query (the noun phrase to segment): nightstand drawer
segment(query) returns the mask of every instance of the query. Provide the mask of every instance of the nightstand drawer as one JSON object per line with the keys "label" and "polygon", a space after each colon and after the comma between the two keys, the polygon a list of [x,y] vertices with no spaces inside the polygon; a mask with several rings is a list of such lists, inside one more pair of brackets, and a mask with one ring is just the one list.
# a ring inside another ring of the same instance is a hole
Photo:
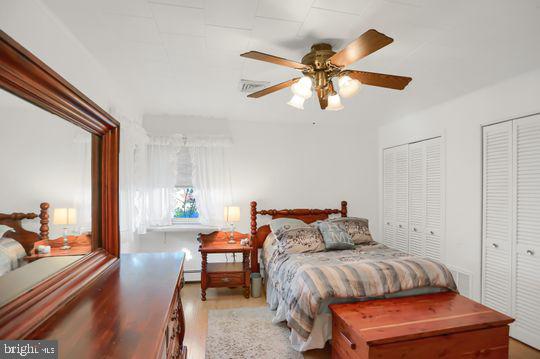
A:
{"label": "nightstand drawer", "polygon": [[240,286],[244,285],[244,275],[243,271],[238,273],[207,273],[208,283],[209,286],[215,287],[224,286],[222,287]]}

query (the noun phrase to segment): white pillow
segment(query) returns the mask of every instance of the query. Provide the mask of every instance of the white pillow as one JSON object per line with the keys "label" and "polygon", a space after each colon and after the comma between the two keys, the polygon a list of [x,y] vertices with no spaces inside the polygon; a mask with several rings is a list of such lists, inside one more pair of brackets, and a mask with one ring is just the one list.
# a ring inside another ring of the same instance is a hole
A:
{"label": "white pillow", "polygon": [[310,225],[301,220],[292,218],[278,218],[270,221],[269,225],[272,232],[274,233],[276,237],[280,236],[281,232],[288,230],[297,228],[310,227]]}
{"label": "white pillow", "polygon": [[9,257],[10,256],[8,256],[2,252],[0,252],[0,276],[1,276],[11,271],[11,261]]}
{"label": "white pillow", "polygon": [[21,264],[22,258],[26,256],[26,252],[21,244],[13,239],[9,238],[0,238],[0,253],[8,258],[11,264],[11,270],[18,268]]}

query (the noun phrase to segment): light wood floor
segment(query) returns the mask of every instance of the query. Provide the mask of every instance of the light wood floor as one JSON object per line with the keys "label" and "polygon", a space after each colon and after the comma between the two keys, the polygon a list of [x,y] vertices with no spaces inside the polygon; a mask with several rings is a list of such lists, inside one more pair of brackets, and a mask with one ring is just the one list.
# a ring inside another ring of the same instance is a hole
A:
{"label": "light wood floor", "polygon": [[[184,343],[188,349],[188,359],[203,359],[205,356],[205,347],[208,325],[208,310],[213,309],[225,309],[243,307],[249,307],[266,306],[265,297],[245,299],[241,289],[211,289],[207,290],[207,301],[203,303],[200,299],[200,283],[187,283],[182,290],[182,300],[184,309],[186,324],[186,333]],[[540,359],[540,352],[517,341],[510,339],[510,359]],[[330,358],[330,350],[328,347],[321,350],[315,350],[304,353],[304,357],[309,359],[322,358]]]}

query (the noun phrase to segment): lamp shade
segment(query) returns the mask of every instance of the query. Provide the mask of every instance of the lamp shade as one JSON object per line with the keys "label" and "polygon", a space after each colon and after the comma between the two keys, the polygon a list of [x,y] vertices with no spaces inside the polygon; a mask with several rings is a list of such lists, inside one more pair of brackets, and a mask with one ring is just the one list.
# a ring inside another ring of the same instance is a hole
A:
{"label": "lamp shade", "polygon": [[344,108],[342,104],[341,103],[340,96],[337,94],[333,95],[328,96],[328,105],[325,110],[338,111]]}
{"label": "lamp shade", "polygon": [[75,208],[56,208],[54,209],[53,218],[53,223],[56,225],[73,225],[77,223],[77,213]]}
{"label": "lamp shade", "polygon": [[312,88],[312,82],[311,78],[307,76],[303,76],[302,78],[291,86],[291,89],[294,94],[303,98],[306,99],[310,98],[312,95],[311,86]]}
{"label": "lamp shade", "polygon": [[295,94],[287,104],[298,109],[302,110],[304,109],[303,105],[305,100],[305,98]]}
{"label": "lamp shade", "polygon": [[228,223],[236,222],[240,221],[240,208],[235,206],[228,206],[224,208],[224,220]]}
{"label": "lamp shade", "polygon": [[361,83],[358,79],[353,79],[349,76],[345,75],[340,77],[338,81],[339,89],[339,93],[342,97],[347,98],[354,96],[360,89],[361,87]]}

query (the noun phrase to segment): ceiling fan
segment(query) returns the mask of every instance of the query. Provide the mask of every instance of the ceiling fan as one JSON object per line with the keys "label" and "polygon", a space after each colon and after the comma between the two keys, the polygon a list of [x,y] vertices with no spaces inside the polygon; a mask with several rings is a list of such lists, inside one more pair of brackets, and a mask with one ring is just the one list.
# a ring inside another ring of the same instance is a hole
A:
{"label": "ceiling fan", "polygon": [[[338,52],[334,52],[331,45],[326,43],[318,43],[313,45],[310,52],[302,58],[301,63],[256,51],[250,51],[239,56],[276,64],[293,68],[302,72],[303,76],[280,83],[247,95],[251,98],[258,98],[285,88],[290,87],[294,95],[288,104],[299,109],[303,109],[304,101],[312,96],[312,88],[315,90],[322,110],[340,110],[344,107],[341,103],[340,95],[345,98],[350,97],[357,93],[362,84],[399,90],[403,90],[413,78],[407,77],[344,69],[349,65],[392,43],[393,39],[373,29],[370,29]],[[337,77],[338,87],[337,93],[332,80]]]}

